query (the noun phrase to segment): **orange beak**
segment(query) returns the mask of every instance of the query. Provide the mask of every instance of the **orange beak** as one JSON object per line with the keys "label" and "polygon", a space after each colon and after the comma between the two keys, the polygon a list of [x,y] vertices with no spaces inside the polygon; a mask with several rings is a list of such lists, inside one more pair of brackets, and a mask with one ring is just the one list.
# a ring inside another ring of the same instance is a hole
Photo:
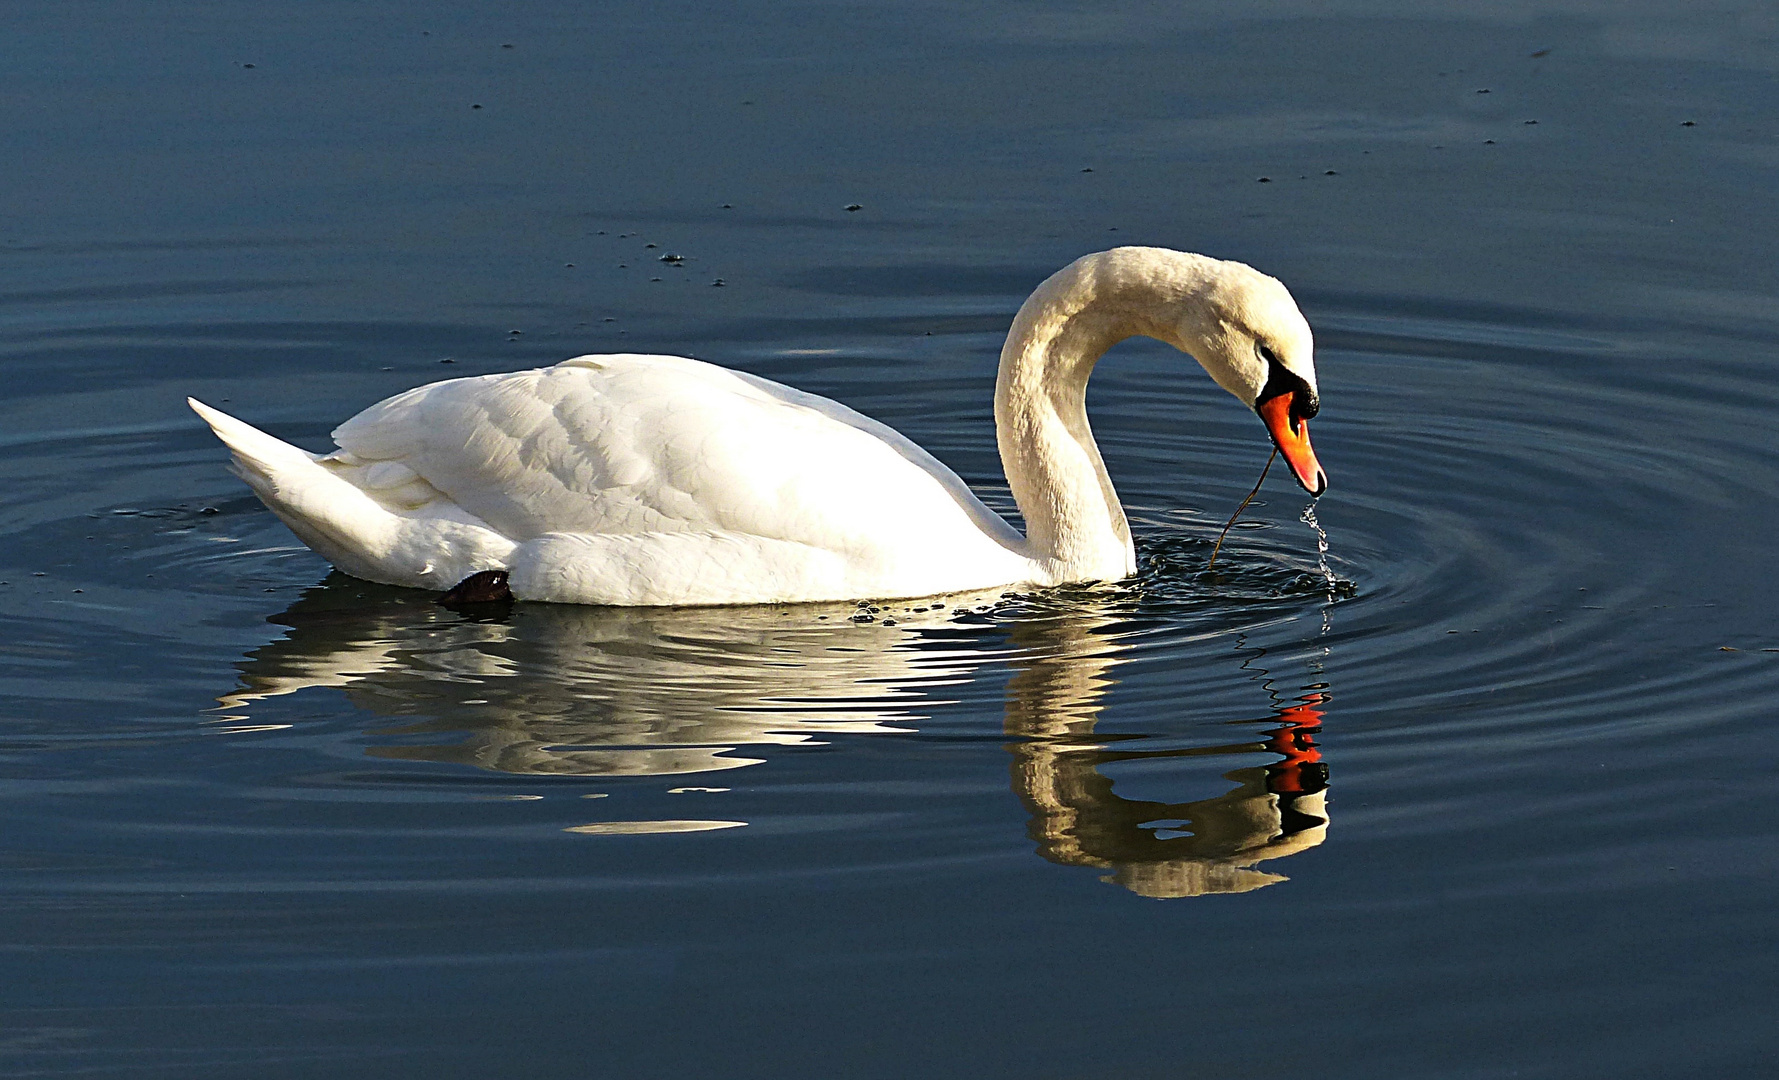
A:
{"label": "orange beak", "polygon": [[1260,403],[1256,408],[1275,444],[1287,462],[1301,486],[1314,497],[1318,497],[1327,490],[1327,478],[1317,460],[1309,440],[1306,421],[1291,415],[1295,391],[1276,395]]}

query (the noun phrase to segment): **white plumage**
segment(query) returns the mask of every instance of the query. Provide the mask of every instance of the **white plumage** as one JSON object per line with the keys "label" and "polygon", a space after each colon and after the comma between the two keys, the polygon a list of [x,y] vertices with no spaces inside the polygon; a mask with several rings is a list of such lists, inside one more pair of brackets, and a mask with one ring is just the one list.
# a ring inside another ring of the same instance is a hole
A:
{"label": "white plumage", "polygon": [[[1003,356],[996,412],[1010,481],[1031,528],[1030,540],[982,504],[956,474],[900,434],[835,402],[755,376],[681,357],[627,354],[579,357],[549,368],[446,381],[416,388],[372,406],[334,430],[335,453],[311,455],[196,401],[190,403],[234,453],[234,470],[301,539],[347,574],[385,583],[444,590],[476,571],[505,568],[520,599],[615,605],[723,604],[909,597],[1008,585],[1123,576],[1135,568],[1129,535],[1081,410],[1090,363],[1118,338],[1157,329],[1091,317],[1119,297],[1146,296],[1162,310],[1190,296],[1220,308],[1216,286],[1237,282],[1271,300],[1255,332],[1272,332],[1280,358],[1314,387],[1307,328],[1282,286],[1244,266],[1154,249],[1120,249],[1084,258],[1051,278],[1022,309]],[[1261,384],[1226,361],[1217,342],[1197,340],[1192,351],[1215,375]]]}

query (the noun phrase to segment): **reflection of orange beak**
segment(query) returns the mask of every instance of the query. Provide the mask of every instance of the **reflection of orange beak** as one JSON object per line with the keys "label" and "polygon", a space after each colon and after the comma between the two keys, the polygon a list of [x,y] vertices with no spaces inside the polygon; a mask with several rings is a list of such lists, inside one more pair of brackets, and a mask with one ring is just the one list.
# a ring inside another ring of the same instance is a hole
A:
{"label": "reflection of orange beak", "polygon": [[1291,417],[1291,408],[1296,392],[1279,394],[1260,403],[1255,409],[1264,422],[1275,444],[1286,460],[1301,486],[1313,496],[1318,497],[1327,490],[1327,477],[1317,460],[1309,440],[1306,421]]}

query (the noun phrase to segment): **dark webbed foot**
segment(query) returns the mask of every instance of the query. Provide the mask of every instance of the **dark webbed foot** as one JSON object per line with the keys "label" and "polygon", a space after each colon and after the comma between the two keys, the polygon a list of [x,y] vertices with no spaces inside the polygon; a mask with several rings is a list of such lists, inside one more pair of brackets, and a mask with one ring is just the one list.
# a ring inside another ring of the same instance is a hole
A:
{"label": "dark webbed foot", "polygon": [[508,586],[508,570],[486,570],[470,575],[439,597],[437,602],[448,607],[475,605],[510,604],[514,598]]}

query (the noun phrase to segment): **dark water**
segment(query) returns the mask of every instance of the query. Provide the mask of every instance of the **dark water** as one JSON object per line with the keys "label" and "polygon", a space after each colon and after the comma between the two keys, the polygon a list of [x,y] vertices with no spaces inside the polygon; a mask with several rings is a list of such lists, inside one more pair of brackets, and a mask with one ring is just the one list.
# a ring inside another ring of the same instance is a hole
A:
{"label": "dark water", "polygon": [[[0,1074],[164,1076],[1522,1077],[1756,1075],[1774,1067],[1775,736],[1779,400],[1779,21],[1762,5],[1278,4],[1233,17],[1221,5],[584,5],[18,3],[0,40],[0,375]],[[1138,530],[1144,574],[1128,585],[854,618],[852,607],[672,612],[524,607],[488,623],[330,573],[224,472],[222,450],[181,402],[191,392],[313,449],[354,410],[415,383],[617,349],[690,353],[825,393],[902,428],[1004,507],[988,405],[999,338],[1026,291],[1075,255],[1129,241],[1245,259],[1289,283],[1318,333],[1327,573],[1299,494],[1276,475],[1212,572],[1209,544],[1265,458],[1260,424],[1159,344],[1121,345],[1093,384],[1095,431]]]}

